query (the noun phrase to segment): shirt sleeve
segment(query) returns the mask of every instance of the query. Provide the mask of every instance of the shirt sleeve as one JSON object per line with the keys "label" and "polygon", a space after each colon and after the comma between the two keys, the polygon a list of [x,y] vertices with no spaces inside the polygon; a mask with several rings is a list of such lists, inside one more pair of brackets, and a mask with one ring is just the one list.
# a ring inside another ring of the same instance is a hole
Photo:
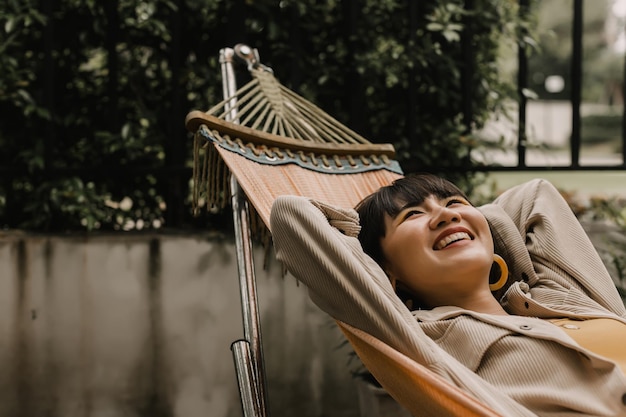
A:
{"label": "shirt sleeve", "polygon": [[[569,289],[576,290],[604,308],[622,317],[626,317],[626,310],[614,283],[601,259],[586,233],[568,205],[556,188],[546,180],[536,179],[509,189],[495,200],[492,206],[481,208],[491,223],[494,230],[494,243],[505,251],[511,252],[508,260],[514,263],[512,270],[531,271],[520,276],[532,288],[537,285],[550,285],[550,282]],[[508,226],[503,223],[512,222],[517,231],[517,236],[504,232]],[[507,215],[509,219],[504,219],[496,213],[502,209]],[[532,263],[531,269],[528,268],[528,262]]]}
{"label": "shirt sleeve", "polygon": [[[303,197],[281,196],[275,202],[272,209],[270,223],[277,257],[296,278],[307,286],[310,297],[316,305],[334,318],[365,331],[392,346],[401,349],[407,346],[407,340],[424,335],[409,310],[396,296],[383,270],[368,256],[363,252],[357,237],[359,229],[358,216],[354,210],[341,209]],[[422,363],[435,361],[427,347],[420,352],[401,352],[413,358],[416,354]]]}

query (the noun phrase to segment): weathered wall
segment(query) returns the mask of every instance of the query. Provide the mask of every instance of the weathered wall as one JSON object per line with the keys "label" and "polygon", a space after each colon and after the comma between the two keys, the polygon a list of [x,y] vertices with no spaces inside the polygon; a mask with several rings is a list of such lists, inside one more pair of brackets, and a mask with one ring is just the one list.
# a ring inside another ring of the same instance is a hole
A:
{"label": "weathered wall", "polygon": [[[207,236],[145,235],[34,236],[10,233],[0,237],[0,417],[41,416],[156,416],[216,417],[241,415],[230,344],[242,336],[234,244]],[[256,249],[255,254],[271,412],[272,416],[358,416],[357,386],[350,374],[349,347],[342,346],[343,338],[332,321],[309,301],[305,289],[290,277],[282,278],[279,265],[272,260],[268,271],[263,270],[263,249]]]}
{"label": "weathered wall", "polygon": [[[234,246],[231,241],[203,235],[131,234],[68,236],[46,236],[0,233],[0,417],[136,417],[229,417],[242,416],[229,344],[242,337],[241,317]],[[349,372],[356,367],[342,336],[331,320],[311,303],[304,287],[289,276],[282,278],[279,264],[271,257],[268,270],[263,270],[264,250],[257,247],[255,253],[271,416],[344,417],[376,415],[381,405],[362,398],[365,409],[359,412],[359,395],[364,385],[356,383]],[[592,239],[606,256],[607,230],[588,227]],[[384,415],[399,415],[395,410]]]}

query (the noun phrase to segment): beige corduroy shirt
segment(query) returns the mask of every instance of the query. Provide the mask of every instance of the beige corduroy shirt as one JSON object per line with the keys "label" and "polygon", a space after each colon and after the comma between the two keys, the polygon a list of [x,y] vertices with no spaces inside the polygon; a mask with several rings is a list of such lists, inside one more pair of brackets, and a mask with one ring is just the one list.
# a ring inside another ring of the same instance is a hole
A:
{"label": "beige corduroy shirt", "polygon": [[510,316],[498,316],[468,311],[452,306],[410,312],[395,294],[385,274],[373,260],[363,253],[357,238],[359,227],[356,211],[337,208],[301,197],[287,196],[277,198],[272,210],[271,227],[277,256],[294,276],[308,287],[310,296],[319,307],[333,317],[369,333],[443,377],[504,416],[626,416],[626,378],[614,362],[581,347],[561,329],[545,319],[567,317],[579,319],[612,318],[626,324],[626,311],[612,280],[586,234],[557,190],[545,180],[534,180],[507,191],[490,205],[479,207],[489,222],[494,237],[495,251],[507,261],[512,283],[500,301]]}

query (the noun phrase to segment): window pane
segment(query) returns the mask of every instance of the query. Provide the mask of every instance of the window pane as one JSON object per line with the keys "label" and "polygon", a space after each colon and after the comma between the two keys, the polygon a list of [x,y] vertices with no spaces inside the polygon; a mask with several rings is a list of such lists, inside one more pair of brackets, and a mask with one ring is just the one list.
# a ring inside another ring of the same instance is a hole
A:
{"label": "window pane", "polygon": [[624,55],[626,51],[626,34],[624,30],[626,15],[626,0],[584,0],[583,58],[582,65],[583,69],[581,115],[581,165],[613,165],[622,163],[621,146],[622,142],[623,90]]}
{"label": "window pane", "polygon": [[527,115],[527,166],[566,166],[571,164],[570,140],[572,123],[571,90],[570,69],[571,65],[572,43],[573,0],[543,0],[537,3],[538,11],[537,50],[532,52],[528,60],[528,87],[535,94],[535,98],[528,100]]}
{"label": "window pane", "polygon": [[[622,164],[622,123],[624,111],[624,58],[626,54],[626,0],[582,0],[582,79],[578,80],[581,87],[579,164],[584,165],[606,166]],[[574,7],[574,0],[543,0],[536,3],[538,27],[534,34],[537,44],[536,49],[528,53],[526,125],[526,166],[571,166],[572,149],[571,144],[573,123],[572,94],[576,84],[572,77],[572,66]],[[501,149],[493,146],[482,153],[476,152],[474,158],[483,162],[511,166],[517,165],[517,143],[518,113],[516,102],[511,111],[512,120],[495,120],[478,134],[490,144],[498,143]],[[503,48],[503,68],[515,68],[506,72],[506,76],[516,77],[517,53],[510,49]]]}

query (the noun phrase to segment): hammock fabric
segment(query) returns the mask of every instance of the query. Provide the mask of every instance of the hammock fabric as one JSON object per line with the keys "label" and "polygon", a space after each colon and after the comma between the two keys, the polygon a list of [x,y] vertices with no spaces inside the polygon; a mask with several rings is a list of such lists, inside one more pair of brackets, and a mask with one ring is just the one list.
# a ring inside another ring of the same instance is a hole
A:
{"label": "hammock fabric", "polygon": [[392,397],[410,411],[413,416],[464,417],[499,417],[499,415],[473,397],[453,386],[436,374],[368,333],[340,321],[336,322],[365,366]]}

